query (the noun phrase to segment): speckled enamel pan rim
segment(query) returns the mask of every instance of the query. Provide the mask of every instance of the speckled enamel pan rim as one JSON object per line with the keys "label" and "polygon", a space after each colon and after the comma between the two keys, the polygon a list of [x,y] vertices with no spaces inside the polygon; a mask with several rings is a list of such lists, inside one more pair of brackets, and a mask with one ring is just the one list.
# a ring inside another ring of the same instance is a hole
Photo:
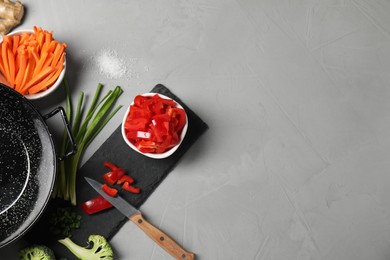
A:
{"label": "speckled enamel pan rim", "polygon": [[[50,183],[46,183],[45,185],[49,185],[47,195],[45,198],[41,198],[37,197],[37,202],[41,203],[39,209],[38,207],[32,210],[29,214],[34,214],[34,216],[30,216],[26,219],[30,222],[28,223],[25,222],[21,227],[25,228],[21,231],[20,228],[11,236],[1,241],[0,242],[0,248],[1,248],[19,239],[25,235],[28,230],[39,220],[42,214],[46,208],[51,197],[56,179],[57,165],[57,160],[54,143],[52,136],[48,127],[42,115],[28,99],[16,91],[9,87],[5,85],[0,83],[0,88],[5,88],[12,93],[17,96],[24,102],[28,105],[31,110],[36,113],[37,116],[42,123],[45,129],[42,129],[48,136],[54,160],[52,161],[53,167],[53,175],[52,179]],[[14,206],[16,206],[19,201],[17,201]],[[12,206],[11,208],[7,210],[12,210]],[[38,196],[42,196],[39,193]]]}

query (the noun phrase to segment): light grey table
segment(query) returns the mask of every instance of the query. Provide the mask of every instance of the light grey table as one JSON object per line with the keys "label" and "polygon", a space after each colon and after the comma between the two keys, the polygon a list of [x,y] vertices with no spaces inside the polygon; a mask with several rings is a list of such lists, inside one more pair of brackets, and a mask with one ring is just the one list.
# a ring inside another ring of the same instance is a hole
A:
{"label": "light grey table", "polygon": [[[180,163],[141,208],[147,218],[165,231],[187,249],[196,253],[199,259],[273,259],[312,259],[343,260],[390,259],[390,15],[390,2],[385,0],[265,1],[248,0],[206,1],[169,0],[165,1],[117,1],[31,0],[23,1],[27,9],[25,20],[17,29],[39,26],[54,32],[56,38],[67,43],[69,64],[67,75],[75,96],[80,90],[91,96],[98,82],[111,87],[119,84],[125,91],[118,103],[128,105],[136,94],[146,92],[158,83],[163,83],[182,99],[211,127],[188,152]],[[119,259],[171,259],[168,255],[129,221],[111,241]],[[123,109],[101,133],[86,152],[84,163],[122,121]],[[44,112],[63,102],[62,92],[58,91],[48,101],[35,103]],[[0,249],[1,259],[14,259],[22,242]],[[119,63],[120,71],[111,71]]]}

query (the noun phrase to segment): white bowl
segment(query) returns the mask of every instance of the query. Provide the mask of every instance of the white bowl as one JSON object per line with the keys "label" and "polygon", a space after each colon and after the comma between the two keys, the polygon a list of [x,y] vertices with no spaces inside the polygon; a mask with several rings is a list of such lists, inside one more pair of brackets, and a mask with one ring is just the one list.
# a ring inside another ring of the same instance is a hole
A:
{"label": "white bowl", "polygon": [[[53,92],[59,87],[62,82],[63,81],[66,69],[66,57],[65,55],[64,63],[64,67],[62,71],[57,79],[53,84],[53,85],[46,90],[39,92],[35,94],[28,95],[24,95],[27,99],[32,100],[40,99],[41,98],[45,97]],[[27,30],[20,30],[14,31],[6,35],[12,36],[10,35],[20,35],[24,33],[30,33],[28,34],[34,33],[34,30],[29,29],[31,30],[25,29]],[[1,39],[0,43],[2,41]]]}
{"label": "white bowl", "polygon": [[[131,148],[137,152],[151,158],[156,159],[163,159],[168,157],[174,153],[179,147],[183,140],[187,132],[188,126],[188,119],[187,112],[186,115],[186,123],[183,128],[180,136],[180,140],[178,144],[170,149],[163,153],[144,153],[138,150],[136,146],[131,143],[126,136],[125,129],[125,123],[127,118],[130,111],[130,106],[134,104],[134,100],[129,106],[125,114],[123,119],[121,128],[122,134],[122,136],[124,140],[128,145]],[[161,98],[166,99],[172,100],[176,103],[176,107],[183,109],[186,112],[185,109],[177,102],[171,98],[168,97],[164,95],[157,93],[146,93],[140,95],[148,97],[158,94]]]}

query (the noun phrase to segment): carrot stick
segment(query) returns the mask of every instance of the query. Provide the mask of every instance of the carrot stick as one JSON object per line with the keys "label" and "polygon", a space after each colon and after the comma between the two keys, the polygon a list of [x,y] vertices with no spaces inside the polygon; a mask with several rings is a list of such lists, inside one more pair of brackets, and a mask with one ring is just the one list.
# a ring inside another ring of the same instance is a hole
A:
{"label": "carrot stick", "polygon": [[22,33],[20,41],[21,44],[24,44],[28,38],[29,36],[29,34],[27,33]]}
{"label": "carrot stick", "polygon": [[13,55],[15,55],[15,77],[16,79],[16,75],[18,72],[20,67],[21,59],[21,55],[17,52]]}
{"label": "carrot stick", "polygon": [[52,61],[54,54],[52,53],[48,53],[48,56],[45,61],[43,65],[43,67],[44,67],[51,66],[49,65],[53,62]]}
{"label": "carrot stick", "polygon": [[7,49],[8,58],[9,70],[9,74],[10,78],[9,79],[9,83],[11,84],[12,88],[14,88],[15,74],[15,57],[11,48],[9,46]]}
{"label": "carrot stick", "polygon": [[4,76],[5,74],[3,62],[2,54],[1,49],[1,45],[0,48],[0,71]]}
{"label": "carrot stick", "polygon": [[51,64],[52,66],[56,66],[64,50],[64,46],[62,44],[58,44],[56,47],[55,51],[54,49],[54,54],[53,59]]}
{"label": "carrot stick", "polygon": [[42,32],[38,32],[36,37],[37,39],[38,44],[39,48],[39,50],[43,50],[42,49],[44,42],[44,34]]}
{"label": "carrot stick", "polygon": [[54,52],[55,49],[58,44],[56,41],[52,41],[49,46],[48,50],[46,51],[50,52]]}
{"label": "carrot stick", "polygon": [[17,75],[15,81],[15,88],[18,92],[19,91],[21,90],[21,86],[24,74],[26,71],[27,63],[27,59],[26,55],[22,53],[22,54],[18,55],[20,56],[20,67]]}
{"label": "carrot stick", "polygon": [[2,73],[5,78],[4,74],[5,75],[4,67],[2,63],[0,63],[0,69],[1,75]]}
{"label": "carrot stick", "polygon": [[49,43],[49,45],[52,41],[52,34],[46,31],[45,32],[45,42]]}
{"label": "carrot stick", "polygon": [[9,44],[11,47],[12,45],[12,37],[11,36],[3,35],[2,38],[3,36],[2,42]]}
{"label": "carrot stick", "polygon": [[4,74],[5,78],[9,81],[10,76],[9,75],[9,70],[8,59],[7,46],[7,42],[2,42],[1,47],[2,54],[2,58],[4,65]]}
{"label": "carrot stick", "polygon": [[33,73],[33,77],[34,77],[41,71],[48,55],[48,52],[45,52],[41,54],[41,56],[37,62],[36,66]]}
{"label": "carrot stick", "polygon": [[24,90],[28,91],[26,90],[28,89],[36,84],[41,81],[48,75],[53,71],[55,70],[54,68],[50,67],[46,67],[35,76],[33,76],[29,82],[23,87],[23,91]]}
{"label": "carrot stick", "polygon": [[20,86],[20,93],[24,95],[26,91],[25,92],[25,87],[26,83],[30,81],[33,71],[33,70],[35,66],[35,60],[33,59],[29,59],[29,62],[27,64],[26,70],[24,74],[24,76],[22,82]]}
{"label": "carrot stick", "polygon": [[65,59],[66,54],[64,51],[61,55],[60,59],[58,60],[57,64],[55,64],[56,67],[62,64],[63,66]]}
{"label": "carrot stick", "polygon": [[51,74],[44,80],[40,82],[34,86],[29,89],[29,94],[34,94],[46,89],[53,85],[61,73],[63,69],[63,64],[62,66],[58,66],[55,71]]}
{"label": "carrot stick", "polygon": [[40,51],[41,53],[46,52],[47,52],[47,51],[49,48],[50,43],[46,42],[45,41]]}
{"label": "carrot stick", "polygon": [[13,51],[14,55],[16,54],[17,50],[17,49],[19,46],[20,36],[16,35],[14,35],[13,38]]}

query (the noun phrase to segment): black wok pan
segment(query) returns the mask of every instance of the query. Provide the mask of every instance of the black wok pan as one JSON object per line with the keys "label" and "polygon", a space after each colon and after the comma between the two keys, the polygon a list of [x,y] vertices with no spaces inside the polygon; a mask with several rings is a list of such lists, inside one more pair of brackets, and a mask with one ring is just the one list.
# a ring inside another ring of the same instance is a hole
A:
{"label": "black wok pan", "polygon": [[[19,238],[37,221],[50,199],[56,177],[57,161],[73,154],[77,149],[63,108],[59,107],[46,115],[41,115],[31,102],[17,92],[0,83],[0,247],[4,246]],[[52,137],[45,120],[58,113],[61,115],[72,146],[72,151],[62,156],[57,156]]]}

